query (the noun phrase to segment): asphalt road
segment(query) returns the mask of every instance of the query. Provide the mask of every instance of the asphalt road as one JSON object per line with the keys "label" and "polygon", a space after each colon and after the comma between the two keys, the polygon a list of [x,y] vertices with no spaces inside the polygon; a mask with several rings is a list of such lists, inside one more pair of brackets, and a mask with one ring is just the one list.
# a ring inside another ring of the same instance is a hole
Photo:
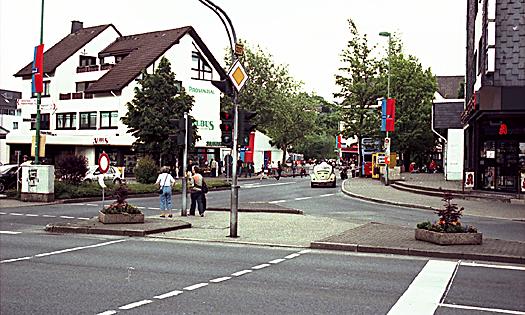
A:
{"label": "asphalt road", "polygon": [[440,261],[391,256],[363,255],[341,252],[275,248],[240,245],[208,244],[135,238],[121,238],[79,235],[53,235],[40,232],[25,233],[13,235],[1,235],[0,270],[0,314],[193,314],[407,314],[405,307],[417,307],[417,314],[477,314],[482,310],[487,314],[509,311],[525,312],[525,275],[524,268],[500,265],[471,265],[454,261]]}

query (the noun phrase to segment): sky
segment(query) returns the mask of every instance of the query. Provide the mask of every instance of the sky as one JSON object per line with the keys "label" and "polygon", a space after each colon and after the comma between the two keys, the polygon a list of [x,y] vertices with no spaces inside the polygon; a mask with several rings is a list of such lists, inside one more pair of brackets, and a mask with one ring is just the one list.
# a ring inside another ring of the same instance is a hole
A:
{"label": "sky", "polygon": [[[425,68],[430,68],[435,75],[463,75],[465,71],[466,21],[466,0],[314,0],[211,0],[226,12],[232,21],[238,38],[246,40],[251,47],[260,46],[265,53],[271,55],[276,64],[288,65],[289,73],[295,80],[304,82],[303,91],[317,94],[332,102],[334,93],[340,91],[335,84],[335,75],[341,65],[340,56],[350,37],[347,19],[353,19],[360,33],[367,34],[370,45],[378,45],[378,54],[387,52],[387,38],[377,35],[382,31],[394,32],[403,42],[405,53],[417,57]],[[112,23],[123,35],[128,35],[176,28],[192,25],[214,55],[222,64],[228,43],[226,30],[217,15],[197,0],[93,0],[85,1],[63,0],[46,0],[44,8],[44,43],[47,50],[69,33],[72,20],[82,21],[86,27]],[[40,30],[41,0],[0,0],[0,88],[28,93],[29,84],[12,75],[32,61],[34,48],[40,41]]]}

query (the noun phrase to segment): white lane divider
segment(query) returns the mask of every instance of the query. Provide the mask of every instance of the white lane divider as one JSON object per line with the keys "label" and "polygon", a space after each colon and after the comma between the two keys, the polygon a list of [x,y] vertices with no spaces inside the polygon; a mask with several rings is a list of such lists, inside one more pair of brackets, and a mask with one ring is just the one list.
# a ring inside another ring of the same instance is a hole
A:
{"label": "white lane divider", "polygon": [[117,313],[118,312],[113,310],[109,310],[101,313],[96,314],[98,315],[112,315]]}
{"label": "white lane divider", "polygon": [[253,271],[251,270],[241,270],[243,271],[239,271],[232,274],[230,275],[237,277],[245,274],[250,273]]}
{"label": "white lane divider", "polygon": [[458,262],[429,260],[407,289],[387,314],[388,315],[404,315],[408,314],[429,315],[433,315],[440,303],[440,300],[447,288],[449,282],[455,273]]}
{"label": "white lane divider", "polygon": [[490,268],[501,269],[514,270],[518,270],[525,271],[525,267],[516,266],[504,265],[485,264],[473,262],[461,262],[460,265],[462,266],[479,267]]}
{"label": "white lane divider", "polygon": [[285,259],[276,259],[268,262],[271,264],[276,264],[287,260]]}
{"label": "white lane divider", "polygon": [[45,214],[41,216],[49,218],[54,218],[57,216],[53,215],[49,215]]}
{"label": "white lane divider", "polygon": [[75,217],[68,216],[62,215],[64,216],[59,216],[60,218],[69,219],[74,219]]}
{"label": "white lane divider", "polygon": [[300,197],[293,199],[297,201],[302,200],[312,199],[314,197],[311,196],[309,197]]}
{"label": "white lane divider", "polygon": [[183,288],[183,290],[191,291],[196,289],[204,287],[208,285],[208,283],[199,283],[194,285],[193,285]]}
{"label": "white lane divider", "polygon": [[326,197],[335,195],[335,193],[328,193],[330,194],[325,194],[318,196],[321,197]]}
{"label": "white lane divider", "polygon": [[57,254],[81,250],[83,249],[94,248],[109,245],[126,241],[126,239],[122,239],[120,240],[116,240],[97,244],[67,249],[51,252],[38,254],[33,256],[26,257],[13,259],[5,260],[0,261],[0,265],[2,263],[7,263],[21,260],[25,260],[27,259],[44,257]]}
{"label": "white lane divider", "polygon": [[15,213],[9,213],[10,215],[17,216],[22,216],[25,214]]}
{"label": "white lane divider", "polygon": [[7,213],[3,212],[0,212],[0,215],[5,215]]}
{"label": "white lane divider", "polygon": [[485,308],[481,307],[469,306],[450,304],[444,304],[442,303],[438,305],[442,307],[443,307],[459,309],[472,310],[476,310],[484,312],[498,313],[507,314],[513,314],[524,315],[525,313],[525,312],[521,311],[507,310],[501,309]]}
{"label": "white lane divider", "polygon": [[292,254],[289,255],[284,257],[286,259],[290,259],[300,256],[300,254],[296,253]]}
{"label": "white lane divider", "polygon": [[40,215],[34,214],[25,214],[25,216],[32,217],[37,217]]}
{"label": "white lane divider", "polygon": [[270,264],[266,264],[268,263],[264,264],[261,264],[253,267],[250,269],[257,270],[262,269],[270,266]]}
{"label": "white lane divider", "polygon": [[0,214],[17,216],[36,217],[54,218],[73,219],[85,220],[89,220],[92,218],[81,217],[77,217],[62,215],[61,216],[44,214],[40,215],[41,214],[34,214],[28,213],[30,214],[16,213],[7,213],[1,212]]}
{"label": "white lane divider", "polygon": [[100,207],[98,206],[100,205],[87,203],[84,205],[89,206]]}
{"label": "white lane divider", "polygon": [[126,310],[133,309],[133,308],[148,304],[154,302],[151,300],[144,300],[140,301],[132,303],[119,307],[119,309],[124,310]]}
{"label": "white lane divider", "polygon": [[159,295],[153,297],[156,299],[163,299],[179,295],[183,293],[183,291],[175,290],[173,291],[169,292]]}
{"label": "white lane divider", "polygon": [[231,277],[221,277],[219,278],[217,278],[215,279],[209,281],[213,283],[218,283],[231,279]]}
{"label": "white lane divider", "polygon": [[267,203],[274,204],[286,202],[286,200],[276,200],[274,201],[270,201]]}
{"label": "white lane divider", "polygon": [[0,231],[0,234],[6,234],[13,235],[20,234],[23,232],[8,231]]}

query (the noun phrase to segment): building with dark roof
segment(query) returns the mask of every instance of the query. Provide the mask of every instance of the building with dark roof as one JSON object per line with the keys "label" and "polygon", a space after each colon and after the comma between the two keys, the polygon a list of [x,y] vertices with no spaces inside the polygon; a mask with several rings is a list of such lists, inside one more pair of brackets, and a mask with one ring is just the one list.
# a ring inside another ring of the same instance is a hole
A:
{"label": "building with dark roof", "polygon": [[[132,171],[136,158],[131,146],[135,139],[120,120],[127,112],[126,103],[133,99],[137,80],[143,71],[153,73],[162,57],[168,58],[177,79],[189,94],[193,96],[195,102],[190,114],[197,120],[198,131],[201,138],[196,144],[197,153],[209,158],[220,158],[222,151],[219,113],[220,109],[220,92],[211,81],[227,79],[227,75],[194,29],[190,26],[167,30],[124,36],[111,24],[83,28],[82,22],[73,21],[70,34],[44,52],[44,89],[41,106],[41,132],[46,135],[46,159],[52,162],[63,154],[70,153],[85,155],[90,165],[96,164],[98,155],[103,151],[109,154],[113,164],[127,167],[127,171]],[[7,135],[7,143],[10,149],[9,160],[14,161],[14,151],[30,154],[31,136],[34,132],[36,112],[34,99],[25,101],[18,107],[21,112],[19,119],[20,128]],[[24,80],[31,80],[31,61],[14,75]]]}
{"label": "building with dark roof", "polygon": [[22,93],[15,91],[0,89],[0,163],[5,163],[9,162],[8,145],[7,147],[6,140],[7,134],[9,134],[11,130],[18,128],[18,123],[15,117],[17,113],[17,101],[22,98]]}
{"label": "building with dark roof", "polygon": [[474,189],[514,193],[525,192],[525,18],[525,0],[468,0],[467,25],[467,47],[466,62],[465,107],[461,117],[465,132],[465,171],[474,172]]}

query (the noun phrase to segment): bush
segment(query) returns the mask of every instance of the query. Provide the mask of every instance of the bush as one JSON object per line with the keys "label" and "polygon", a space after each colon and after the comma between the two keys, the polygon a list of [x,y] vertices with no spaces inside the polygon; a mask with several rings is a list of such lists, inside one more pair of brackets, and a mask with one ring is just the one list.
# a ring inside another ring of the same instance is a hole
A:
{"label": "bush", "polygon": [[443,208],[435,211],[435,213],[439,216],[439,220],[433,224],[429,221],[424,222],[417,224],[417,228],[420,229],[431,230],[429,231],[448,233],[476,233],[477,229],[473,226],[462,226],[460,220],[462,215],[463,207],[458,210],[457,204],[452,203],[451,201],[453,198],[451,194],[445,192],[443,199],[441,199],[445,202]]}
{"label": "bush", "polygon": [[56,166],[56,174],[57,178],[63,181],[71,184],[76,185],[80,184],[85,176],[88,170],[87,166],[88,162],[86,157],[81,155],[78,156],[74,155],[67,155],[57,161]]}
{"label": "bush", "polygon": [[129,190],[126,185],[117,185],[114,191],[114,196],[116,197],[116,201],[114,202],[106,208],[102,209],[101,212],[108,214],[124,213],[135,214],[141,214],[141,211],[137,207],[130,204],[126,201],[129,193]]}
{"label": "bush", "polygon": [[135,177],[138,182],[148,184],[155,183],[158,175],[158,169],[154,161],[151,157],[147,156],[138,161],[136,166],[134,170]]}

